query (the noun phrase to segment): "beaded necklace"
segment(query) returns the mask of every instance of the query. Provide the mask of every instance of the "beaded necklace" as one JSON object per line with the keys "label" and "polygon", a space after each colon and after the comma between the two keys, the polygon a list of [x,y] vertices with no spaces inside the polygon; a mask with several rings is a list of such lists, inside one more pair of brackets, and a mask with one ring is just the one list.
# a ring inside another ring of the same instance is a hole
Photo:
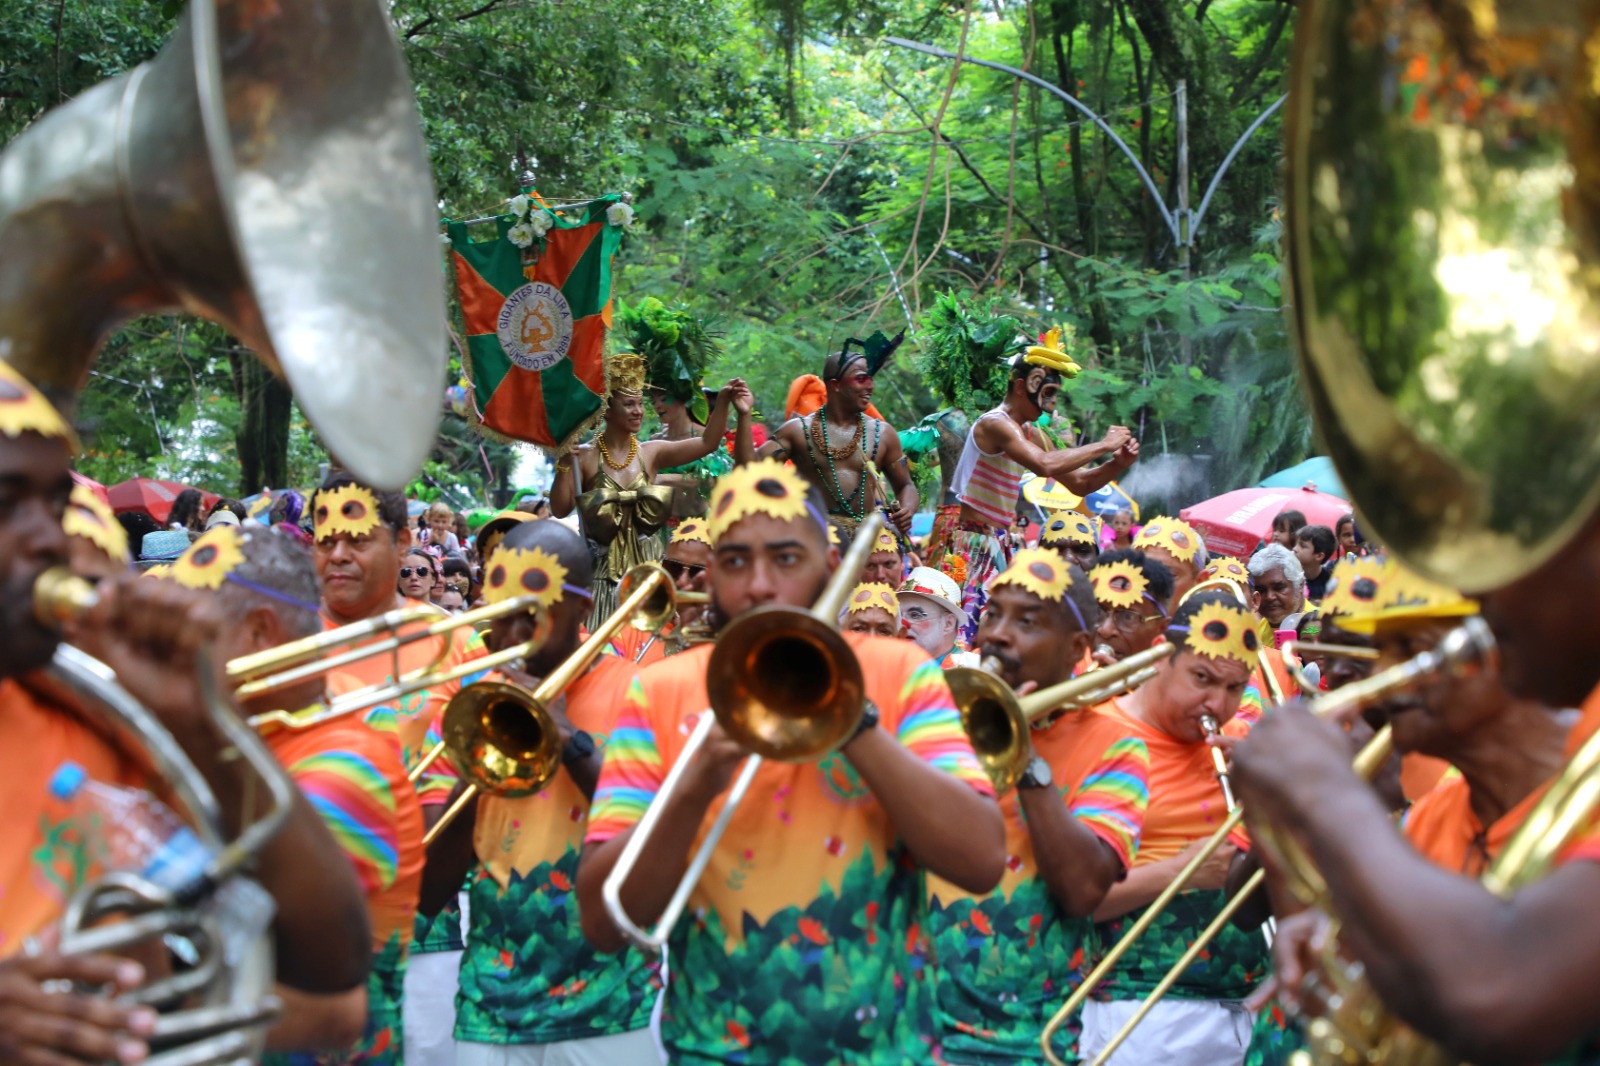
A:
{"label": "beaded necklace", "polygon": [[622,463],[615,462],[606,447],[603,433],[595,437],[598,449],[605,464],[613,470],[623,470],[633,462],[638,453],[639,447],[638,438],[630,433],[628,455]]}
{"label": "beaded necklace", "polygon": [[[835,467],[835,455],[828,445],[826,405],[814,415],[813,427],[820,419],[822,436],[821,449],[826,458],[828,476],[831,483],[831,494],[844,515],[855,521],[864,521],[866,516],[865,490],[868,473],[866,469],[864,441],[866,426],[866,416],[864,412],[861,417],[861,424],[851,446],[839,459],[848,456],[858,444],[862,447],[864,462],[857,488],[848,499],[844,496]],[[822,465],[818,458],[811,434],[807,434],[807,451],[813,467],[821,475]],[[851,506],[851,501],[859,501],[859,510]]]}

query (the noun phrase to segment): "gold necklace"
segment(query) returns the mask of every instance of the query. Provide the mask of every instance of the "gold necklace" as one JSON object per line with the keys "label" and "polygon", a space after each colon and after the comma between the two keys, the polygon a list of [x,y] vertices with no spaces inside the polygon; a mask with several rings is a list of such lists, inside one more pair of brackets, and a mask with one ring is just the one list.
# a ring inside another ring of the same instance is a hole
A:
{"label": "gold necklace", "polygon": [[835,447],[829,445],[826,421],[827,409],[825,405],[813,415],[810,429],[811,439],[815,447],[833,460],[841,461],[849,457],[863,442],[866,418],[864,411],[857,432],[841,446]]}
{"label": "gold necklace", "polygon": [[639,448],[639,441],[635,435],[629,434],[629,451],[625,460],[620,464],[614,461],[606,447],[603,434],[596,436],[596,443],[603,460],[607,466],[614,470],[622,470],[631,465],[637,455]]}

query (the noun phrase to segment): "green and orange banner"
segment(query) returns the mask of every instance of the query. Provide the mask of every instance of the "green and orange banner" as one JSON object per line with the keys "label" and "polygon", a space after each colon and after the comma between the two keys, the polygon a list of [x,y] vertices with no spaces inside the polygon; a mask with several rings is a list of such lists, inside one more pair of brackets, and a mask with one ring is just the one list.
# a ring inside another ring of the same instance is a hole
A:
{"label": "green and orange banner", "polygon": [[605,393],[603,355],[606,333],[612,325],[612,259],[632,211],[615,195],[552,211],[537,201],[515,200],[514,212],[494,219],[495,239],[471,241],[466,223],[450,222],[446,227],[461,300],[468,354],[466,370],[479,423],[494,434],[564,451],[602,409]]}

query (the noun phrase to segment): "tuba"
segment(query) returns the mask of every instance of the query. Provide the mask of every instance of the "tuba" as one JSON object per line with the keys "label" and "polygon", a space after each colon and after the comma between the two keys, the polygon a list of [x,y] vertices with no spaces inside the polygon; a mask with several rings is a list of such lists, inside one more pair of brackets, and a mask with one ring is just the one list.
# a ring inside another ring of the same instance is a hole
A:
{"label": "tuba", "polygon": [[120,325],[138,315],[181,309],[220,323],[284,378],[332,453],[361,479],[381,488],[398,489],[419,469],[433,442],[447,357],[444,297],[438,274],[437,211],[430,170],[407,74],[383,5],[373,0],[279,0],[271,5],[231,0],[192,0],[174,36],[156,58],[44,115],[0,153],[0,355],[60,403],[82,388],[101,342]]}

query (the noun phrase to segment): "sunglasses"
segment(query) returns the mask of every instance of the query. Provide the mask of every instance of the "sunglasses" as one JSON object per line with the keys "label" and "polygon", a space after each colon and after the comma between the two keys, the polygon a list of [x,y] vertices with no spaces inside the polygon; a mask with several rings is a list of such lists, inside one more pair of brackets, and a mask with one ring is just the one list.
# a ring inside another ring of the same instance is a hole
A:
{"label": "sunglasses", "polygon": [[469,586],[458,583],[447,583],[444,587],[445,592],[452,592],[465,595]]}
{"label": "sunglasses", "polygon": [[704,572],[706,567],[702,565],[685,563],[672,560],[664,560],[661,564],[670,576],[676,580],[687,574],[692,576]]}
{"label": "sunglasses", "polygon": [[434,572],[431,568],[425,567],[402,567],[399,571],[400,578],[404,579],[408,579],[414,574],[418,576],[433,576]]}

